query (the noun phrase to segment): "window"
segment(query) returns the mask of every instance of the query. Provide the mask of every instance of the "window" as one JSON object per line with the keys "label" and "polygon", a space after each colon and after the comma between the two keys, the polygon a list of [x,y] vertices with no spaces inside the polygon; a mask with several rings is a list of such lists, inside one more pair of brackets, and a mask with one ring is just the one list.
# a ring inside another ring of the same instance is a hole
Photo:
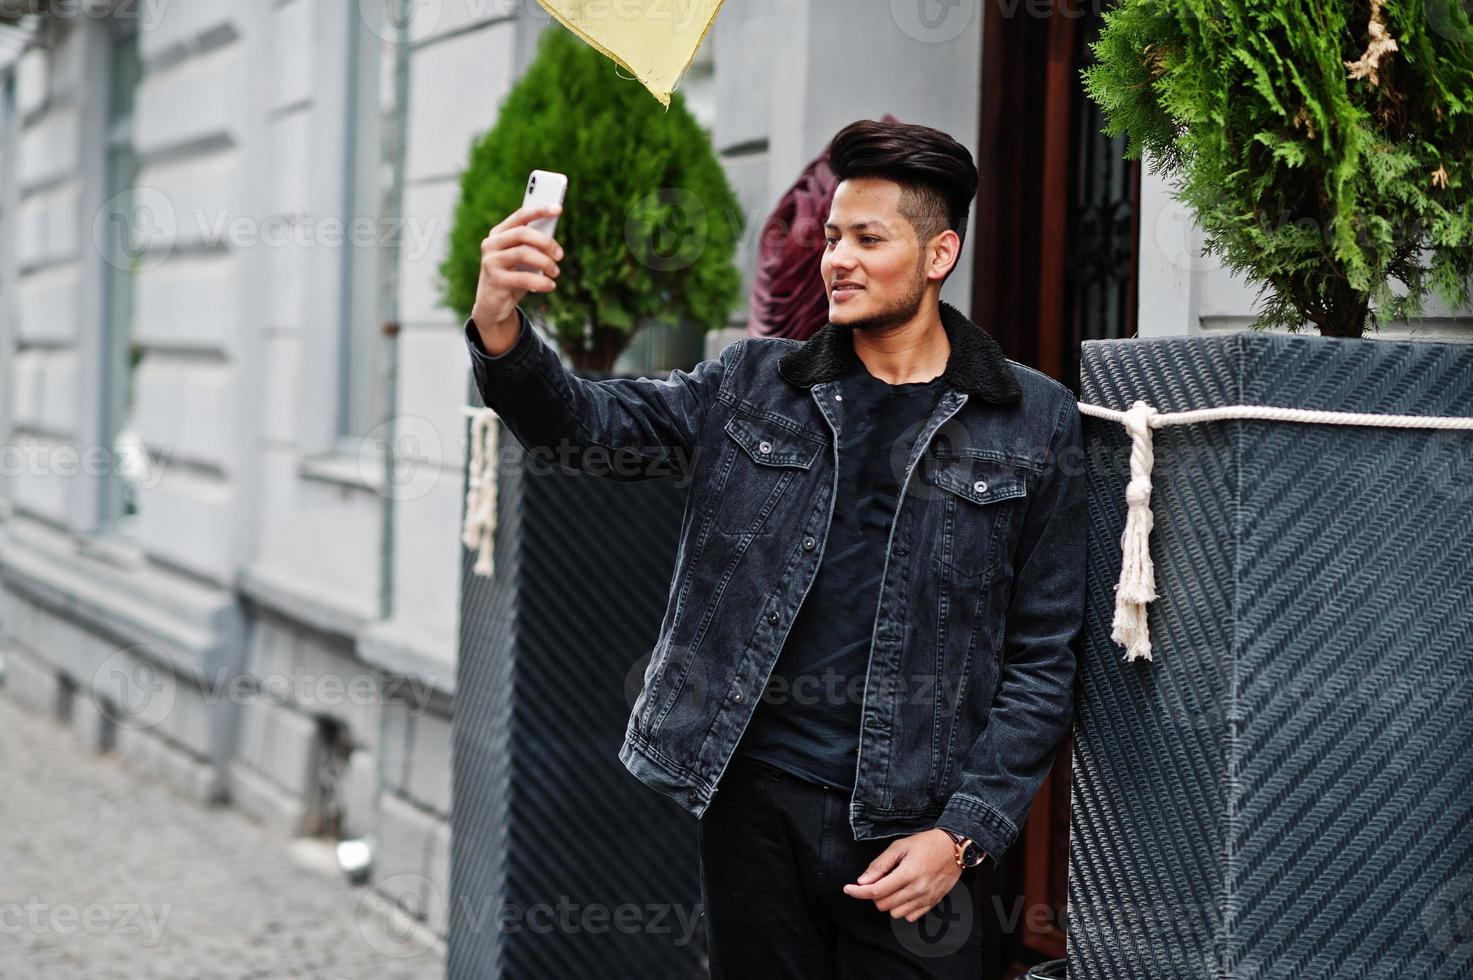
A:
{"label": "window", "polygon": [[113,31],[108,70],[108,107],[105,152],[105,182],[106,216],[103,327],[102,431],[112,452],[99,498],[101,528],[131,537],[137,523],[138,489],[143,476],[145,449],[132,422],[135,403],[133,387],[141,350],[132,342],[133,272],[140,248],[132,198],[138,167],[132,139],[133,105],[141,73],[136,19],[119,17],[111,21]]}
{"label": "window", "polygon": [[345,7],[348,24],[346,95],[347,116],[344,131],[344,191],[342,205],[344,232],[340,270],[339,335],[339,375],[336,429],[340,451],[357,456],[360,439],[389,415],[387,374],[388,360],[383,325],[381,262],[385,257],[382,243],[394,240],[383,210],[381,166],[383,162],[380,85],[384,43],[354,3]]}

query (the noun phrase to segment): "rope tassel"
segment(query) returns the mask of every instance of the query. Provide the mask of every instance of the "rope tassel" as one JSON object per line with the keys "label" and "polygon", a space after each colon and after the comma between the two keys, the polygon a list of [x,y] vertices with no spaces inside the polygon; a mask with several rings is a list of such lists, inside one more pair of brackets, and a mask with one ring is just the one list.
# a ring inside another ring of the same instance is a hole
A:
{"label": "rope tassel", "polygon": [[494,558],[492,549],[497,501],[497,487],[495,469],[498,430],[495,424],[496,414],[492,409],[466,406],[463,411],[471,418],[468,473],[462,541],[466,548],[477,551],[474,573],[484,576],[492,575]]}
{"label": "rope tassel", "polygon": [[1126,647],[1125,660],[1130,661],[1140,658],[1152,660],[1146,605],[1157,598],[1154,567],[1150,552],[1149,539],[1154,523],[1150,503],[1152,488],[1151,478],[1154,461],[1151,427],[1158,411],[1143,401],[1136,400],[1122,419],[1132,442],[1130,457],[1130,479],[1126,489],[1127,510],[1124,528],[1121,536],[1122,566],[1119,579],[1115,587],[1116,601],[1111,639]]}

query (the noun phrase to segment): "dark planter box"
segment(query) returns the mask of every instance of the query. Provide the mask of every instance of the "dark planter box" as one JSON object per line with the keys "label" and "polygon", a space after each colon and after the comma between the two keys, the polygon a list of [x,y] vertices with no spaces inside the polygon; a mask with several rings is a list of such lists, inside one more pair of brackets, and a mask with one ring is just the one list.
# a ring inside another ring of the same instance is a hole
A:
{"label": "dark planter box", "polygon": [[618,747],[663,615],[672,574],[686,490],[673,479],[632,483],[537,469],[500,420],[495,571],[490,577],[474,574],[475,553],[462,551],[462,610],[453,733],[453,804],[448,977],[454,980],[567,977],[704,977],[704,934],[693,821],[677,805],[638,782],[617,758]]}
{"label": "dark planter box", "polygon": [[[1148,607],[1154,661],[1128,661],[1110,637],[1130,445],[1122,425],[1086,417],[1091,496],[1087,617],[1074,737],[1067,925],[1069,976],[1075,980],[1221,978],[1473,978],[1473,432],[1234,420],[1155,429],[1152,550],[1159,598]],[[1139,398],[1163,412],[1242,404],[1395,414],[1465,416],[1473,413],[1473,349],[1465,345],[1240,333],[1215,337],[1085,342],[1081,401],[1123,411]]]}

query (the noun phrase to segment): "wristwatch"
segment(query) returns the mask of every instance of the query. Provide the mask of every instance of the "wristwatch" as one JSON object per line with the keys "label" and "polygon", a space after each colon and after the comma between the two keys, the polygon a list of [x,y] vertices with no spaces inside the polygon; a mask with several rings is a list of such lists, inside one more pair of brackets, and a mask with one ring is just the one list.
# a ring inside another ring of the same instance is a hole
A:
{"label": "wristwatch", "polygon": [[959,868],[966,869],[977,867],[986,859],[986,852],[976,843],[964,835],[945,828],[938,828],[943,830],[953,841],[955,845],[955,859]]}

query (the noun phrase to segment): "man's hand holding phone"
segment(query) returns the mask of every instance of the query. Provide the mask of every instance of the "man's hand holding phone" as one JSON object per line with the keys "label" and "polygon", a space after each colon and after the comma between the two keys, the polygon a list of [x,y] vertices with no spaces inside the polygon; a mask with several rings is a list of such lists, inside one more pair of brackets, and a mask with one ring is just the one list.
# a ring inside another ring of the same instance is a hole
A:
{"label": "man's hand holding phone", "polygon": [[[563,258],[563,250],[554,237],[531,226],[532,222],[556,217],[562,209],[560,204],[523,205],[494,227],[481,244],[482,260],[476,295],[471,315],[487,353],[495,357],[509,350],[517,341],[519,324],[516,307],[528,292],[551,292],[560,271],[557,261]],[[517,266],[530,267],[538,271],[520,271]]]}

